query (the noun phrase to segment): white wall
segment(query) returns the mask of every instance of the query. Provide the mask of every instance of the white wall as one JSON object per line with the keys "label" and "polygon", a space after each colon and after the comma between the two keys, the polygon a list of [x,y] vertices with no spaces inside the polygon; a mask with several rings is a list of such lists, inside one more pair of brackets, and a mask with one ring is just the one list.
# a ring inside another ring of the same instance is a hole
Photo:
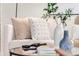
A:
{"label": "white wall", "polygon": [[11,21],[11,17],[15,16],[15,4],[11,3],[5,3],[0,5],[3,7],[1,7],[2,11],[1,10],[2,13],[2,17],[1,15],[2,21],[2,23],[5,24],[9,24]]}
{"label": "white wall", "polygon": [[[4,38],[6,31],[7,30],[3,27],[7,24],[10,24],[11,22],[11,17],[15,16],[15,4],[11,4],[5,3],[7,4],[1,4],[1,8],[0,6],[1,10],[0,13],[1,11],[1,52],[2,56],[4,53],[6,56],[5,50],[6,52],[6,47],[5,49],[6,46],[6,41],[7,43],[6,38],[5,36]],[[8,34],[8,33],[7,32],[7,34]]]}
{"label": "white wall", "polygon": [[77,13],[78,15],[79,13],[79,3],[61,3],[57,4],[59,5],[59,11],[64,11],[66,9],[71,8],[73,10],[73,14]]}
{"label": "white wall", "polygon": [[25,4],[18,4],[18,17],[27,17],[25,16],[32,17],[41,17],[43,12],[43,10],[46,6],[47,8],[47,4],[43,3],[34,3],[36,4],[32,3],[29,3]]}
{"label": "white wall", "polygon": [[[18,6],[18,10],[17,14],[18,12],[18,17],[41,17],[43,13],[43,10],[46,6],[47,8],[47,3],[19,3]],[[10,21],[11,17],[15,16],[15,10],[16,4],[10,3],[11,4],[6,3],[8,4],[2,4],[2,20],[4,24],[8,24],[11,23],[11,19]],[[73,9],[73,13],[75,13],[79,14],[79,3],[69,3],[71,4],[67,3],[58,3],[59,9],[60,12],[66,9],[67,8],[72,8]]]}

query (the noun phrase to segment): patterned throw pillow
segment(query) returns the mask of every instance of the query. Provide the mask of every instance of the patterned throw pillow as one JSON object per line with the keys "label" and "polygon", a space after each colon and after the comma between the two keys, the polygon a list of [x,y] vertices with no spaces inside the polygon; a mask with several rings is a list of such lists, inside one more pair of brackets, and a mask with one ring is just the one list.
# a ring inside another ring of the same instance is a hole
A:
{"label": "patterned throw pillow", "polygon": [[30,18],[31,27],[31,31],[32,39],[35,40],[51,40],[48,28],[47,23],[44,19],[38,18]]}

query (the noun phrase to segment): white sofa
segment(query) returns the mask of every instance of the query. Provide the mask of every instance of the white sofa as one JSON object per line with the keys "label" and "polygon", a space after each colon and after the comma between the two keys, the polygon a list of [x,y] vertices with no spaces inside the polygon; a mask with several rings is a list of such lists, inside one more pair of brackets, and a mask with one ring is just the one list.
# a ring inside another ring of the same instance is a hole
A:
{"label": "white sofa", "polygon": [[28,39],[19,40],[15,40],[14,34],[13,25],[9,24],[8,24],[4,26],[4,34],[3,47],[3,55],[9,55],[9,49],[22,46],[23,45],[28,45],[33,43],[44,42],[49,43],[49,41],[52,45],[54,41],[52,40],[53,41],[45,40],[34,40],[30,39],[32,40]]}

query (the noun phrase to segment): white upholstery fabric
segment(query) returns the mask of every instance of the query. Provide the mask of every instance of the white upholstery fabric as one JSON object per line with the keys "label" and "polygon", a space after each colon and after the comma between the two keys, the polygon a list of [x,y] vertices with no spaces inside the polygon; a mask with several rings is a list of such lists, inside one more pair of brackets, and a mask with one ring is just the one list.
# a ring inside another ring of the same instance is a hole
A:
{"label": "white upholstery fabric", "polygon": [[11,43],[13,36],[13,27],[10,25],[4,25],[3,34],[3,43],[2,41],[3,45],[2,46],[4,55],[8,55],[9,53],[7,52],[9,52],[8,48],[9,44],[10,41]]}

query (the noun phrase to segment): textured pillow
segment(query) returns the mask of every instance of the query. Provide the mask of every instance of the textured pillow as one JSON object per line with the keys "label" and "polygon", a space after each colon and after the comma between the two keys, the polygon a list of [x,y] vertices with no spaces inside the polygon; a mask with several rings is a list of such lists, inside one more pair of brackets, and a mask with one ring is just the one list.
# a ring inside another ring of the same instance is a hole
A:
{"label": "textured pillow", "polygon": [[31,34],[30,25],[28,19],[29,18],[12,18],[12,21],[14,29],[16,39],[30,39],[31,38]]}
{"label": "textured pillow", "polygon": [[51,40],[48,28],[47,24],[45,20],[40,18],[30,18],[31,27],[31,31],[32,39],[37,40]]}

